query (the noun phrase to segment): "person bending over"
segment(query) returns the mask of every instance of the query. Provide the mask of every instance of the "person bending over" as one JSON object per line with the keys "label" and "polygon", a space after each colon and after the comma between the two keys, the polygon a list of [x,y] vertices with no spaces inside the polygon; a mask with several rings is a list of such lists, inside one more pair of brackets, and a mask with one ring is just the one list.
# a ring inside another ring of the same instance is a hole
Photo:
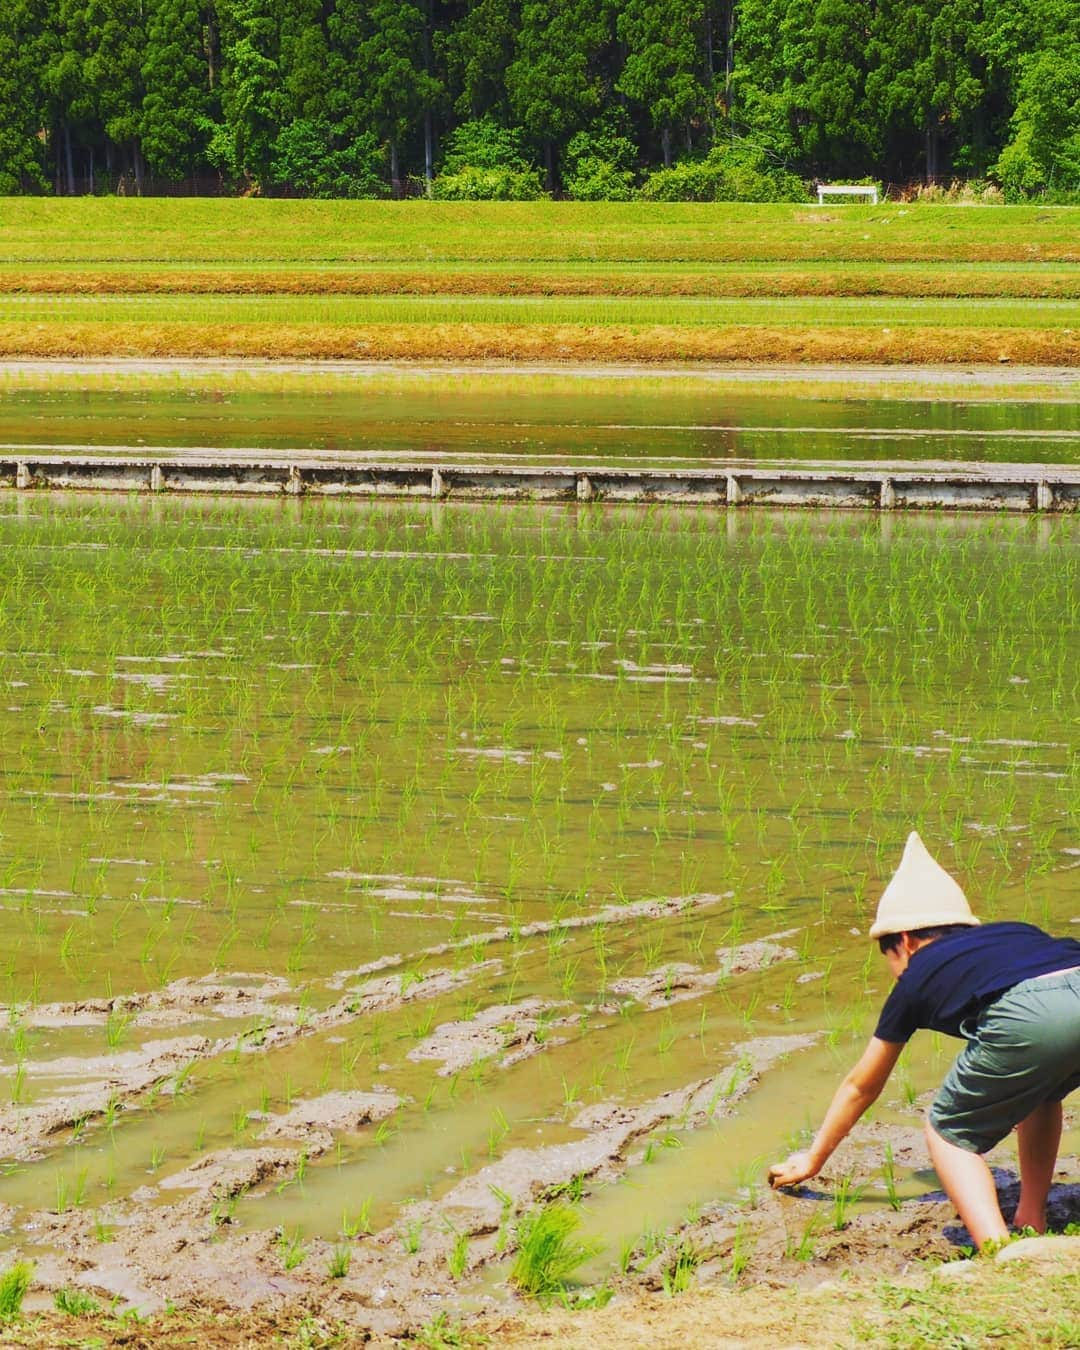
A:
{"label": "person bending over", "polygon": [[915,1031],[925,1027],[966,1041],[931,1105],[924,1127],[930,1158],[944,1188],[978,1248],[1008,1236],[990,1169],[982,1156],[1016,1128],[1021,1185],[1013,1227],[1045,1231],[1047,1198],[1056,1163],[1062,1127],[1062,1100],[1080,1085],[1080,942],[1054,937],[1029,924],[1012,922],[979,924],[959,886],[928,852],[916,832],[908,838],[900,866],[882,896],[870,937],[876,939],[896,981],[865,1051],[838,1088],[811,1146],[768,1169],[772,1187],[790,1187],[815,1175],[883,1089],[902,1050]]}

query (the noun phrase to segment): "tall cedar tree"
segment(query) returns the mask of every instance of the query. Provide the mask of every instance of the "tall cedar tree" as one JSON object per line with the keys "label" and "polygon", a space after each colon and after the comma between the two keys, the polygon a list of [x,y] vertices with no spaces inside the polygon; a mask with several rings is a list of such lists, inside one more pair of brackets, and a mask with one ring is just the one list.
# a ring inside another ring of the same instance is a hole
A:
{"label": "tall cedar tree", "polygon": [[290,0],[216,0],[221,20],[222,60],[221,102],[225,133],[218,150],[219,167],[230,177],[236,175],[256,184],[269,178],[275,140],[284,120],[285,101],[281,63],[281,17]]}
{"label": "tall cedar tree", "polygon": [[474,120],[493,110],[506,113],[505,71],[512,59],[519,16],[516,0],[468,0],[467,9],[461,18],[437,36],[436,45],[445,62],[456,111],[467,119]]}
{"label": "tall cedar tree", "polygon": [[50,123],[47,97],[41,74],[48,61],[47,0],[7,0],[0,10],[0,195],[11,195],[26,191],[43,191],[48,183],[44,138],[38,134]]}
{"label": "tall cedar tree", "polygon": [[926,181],[935,181],[951,172],[960,152],[969,160],[981,132],[975,123],[984,91],[982,80],[985,62],[979,48],[982,25],[981,0],[878,0],[870,44],[870,69],[867,76],[867,93],[887,123],[894,157],[911,173],[921,166]]}
{"label": "tall cedar tree", "polygon": [[214,99],[210,86],[211,68],[207,58],[210,36],[201,0],[156,0],[147,18],[146,45],[140,72],[147,92],[142,105],[140,124],[142,149],[153,174],[172,180],[198,176],[207,170],[206,153],[213,129]]}
{"label": "tall cedar tree", "polygon": [[559,148],[601,108],[604,92],[599,56],[614,36],[612,7],[603,0],[523,0],[513,61],[505,74],[510,108],[529,138],[543,150],[549,190],[555,188]]}
{"label": "tall cedar tree", "polygon": [[617,17],[617,34],[626,51],[626,60],[615,88],[646,113],[651,125],[660,135],[664,166],[672,164],[674,132],[684,131],[689,149],[689,123],[707,110],[709,93],[702,80],[705,69],[703,32],[705,16],[700,0],[623,0]]}
{"label": "tall cedar tree", "polygon": [[395,196],[401,195],[403,186],[400,159],[401,142],[438,100],[440,93],[438,82],[426,71],[424,50],[425,20],[422,10],[410,0],[373,0],[369,9],[367,34],[360,44],[359,65],[363,78],[363,101],[372,125],[388,146],[391,186]]}
{"label": "tall cedar tree", "polygon": [[814,0],[804,7],[797,2],[790,5],[783,27],[785,51],[792,54],[787,82],[798,155],[818,175],[861,176],[872,172],[877,162],[876,126],[865,96],[867,38],[872,18],[872,0]]}

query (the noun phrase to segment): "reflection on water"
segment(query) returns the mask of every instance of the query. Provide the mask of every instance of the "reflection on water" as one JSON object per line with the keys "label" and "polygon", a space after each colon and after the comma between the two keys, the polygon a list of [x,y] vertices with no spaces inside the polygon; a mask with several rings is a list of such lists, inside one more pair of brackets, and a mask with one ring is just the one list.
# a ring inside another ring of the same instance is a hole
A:
{"label": "reflection on water", "polygon": [[341,382],[341,388],[246,389],[234,382],[212,389],[199,381],[113,389],[8,388],[0,401],[0,442],[31,445],[162,447],[186,446],[409,453],[705,459],[709,458],[882,460],[886,458],[1080,463],[1080,404],[1049,401],[977,401],[847,397],[821,398],[793,397],[781,386],[767,392],[750,392],[713,383],[591,380],[583,383],[464,379]]}

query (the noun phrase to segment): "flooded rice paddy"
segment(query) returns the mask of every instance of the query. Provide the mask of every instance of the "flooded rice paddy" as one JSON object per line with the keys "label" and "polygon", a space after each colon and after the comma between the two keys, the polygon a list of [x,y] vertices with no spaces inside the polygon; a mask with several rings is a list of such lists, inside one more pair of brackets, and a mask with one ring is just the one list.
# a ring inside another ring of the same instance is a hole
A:
{"label": "flooded rice paddy", "polygon": [[[6,936],[0,963],[4,1242],[34,1257],[45,1284],[77,1283],[145,1308],[202,1296],[238,1305],[287,1296],[350,1299],[373,1327],[489,1292],[504,1277],[516,1216],[546,1194],[580,1197],[587,1232],[604,1244],[589,1278],[651,1268],[680,1224],[724,1224],[728,1206],[775,1206],[774,1267],[805,1261],[811,1223],[760,1190],[764,1164],[800,1139],[873,1022],[888,976],[864,931],[909,829],[919,828],[986,918],[1025,918],[1064,932],[1078,922],[1080,524],[1071,519],[982,520],[664,510],[10,497],[0,500],[0,895]],[[844,1163],[862,1178],[858,1211],[908,1225],[934,1183],[916,1134],[920,1108],[952,1055],[941,1037],[916,1042]],[[713,1241],[733,1271],[742,1228]],[[1071,1116],[1064,1151],[1080,1142]]]}
{"label": "flooded rice paddy", "polygon": [[33,373],[0,383],[0,444],[42,449],[255,448],[298,453],[349,452],[417,458],[454,456],[572,460],[603,458],[608,465],[652,460],[700,462],[735,459],[917,460],[1080,463],[1080,403],[1065,390],[1052,398],[1044,386],[1036,397],[1005,388],[993,399],[958,375],[952,388],[892,391],[867,379],[844,390],[796,389],[797,375],[774,387],[691,376],[640,372],[632,381],[608,376],[509,375],[434,371],[278,377],[260,374],[147,373],[144,378],[110,379],[107,373],[71,381]]}

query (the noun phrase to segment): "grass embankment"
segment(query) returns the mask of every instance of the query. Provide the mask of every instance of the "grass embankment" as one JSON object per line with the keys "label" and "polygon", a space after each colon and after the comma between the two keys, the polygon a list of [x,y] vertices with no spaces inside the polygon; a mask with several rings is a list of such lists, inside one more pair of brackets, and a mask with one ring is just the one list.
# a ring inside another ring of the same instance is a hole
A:
{"label": "grass embankment", "polygon": [[1049,365],[1080,365],[1080,209],[915,206],[849,207],[544,203],[500,204],[250,201],[10,200],[0,204],[0,313],[0,357],[234,357],[397,360],[872,362],[1008,362]]}
{"label": "grass embankment", "polygon": [[1080,208],[904,205],[828,207],[746,204],[323,202],[318,201],[94,198],[70,199],[0,199],[0,264],[58,264],[149,263],[187,266],[224,263],[429,265],[445,262],[599,263],[728,262],[1080,262]]}

